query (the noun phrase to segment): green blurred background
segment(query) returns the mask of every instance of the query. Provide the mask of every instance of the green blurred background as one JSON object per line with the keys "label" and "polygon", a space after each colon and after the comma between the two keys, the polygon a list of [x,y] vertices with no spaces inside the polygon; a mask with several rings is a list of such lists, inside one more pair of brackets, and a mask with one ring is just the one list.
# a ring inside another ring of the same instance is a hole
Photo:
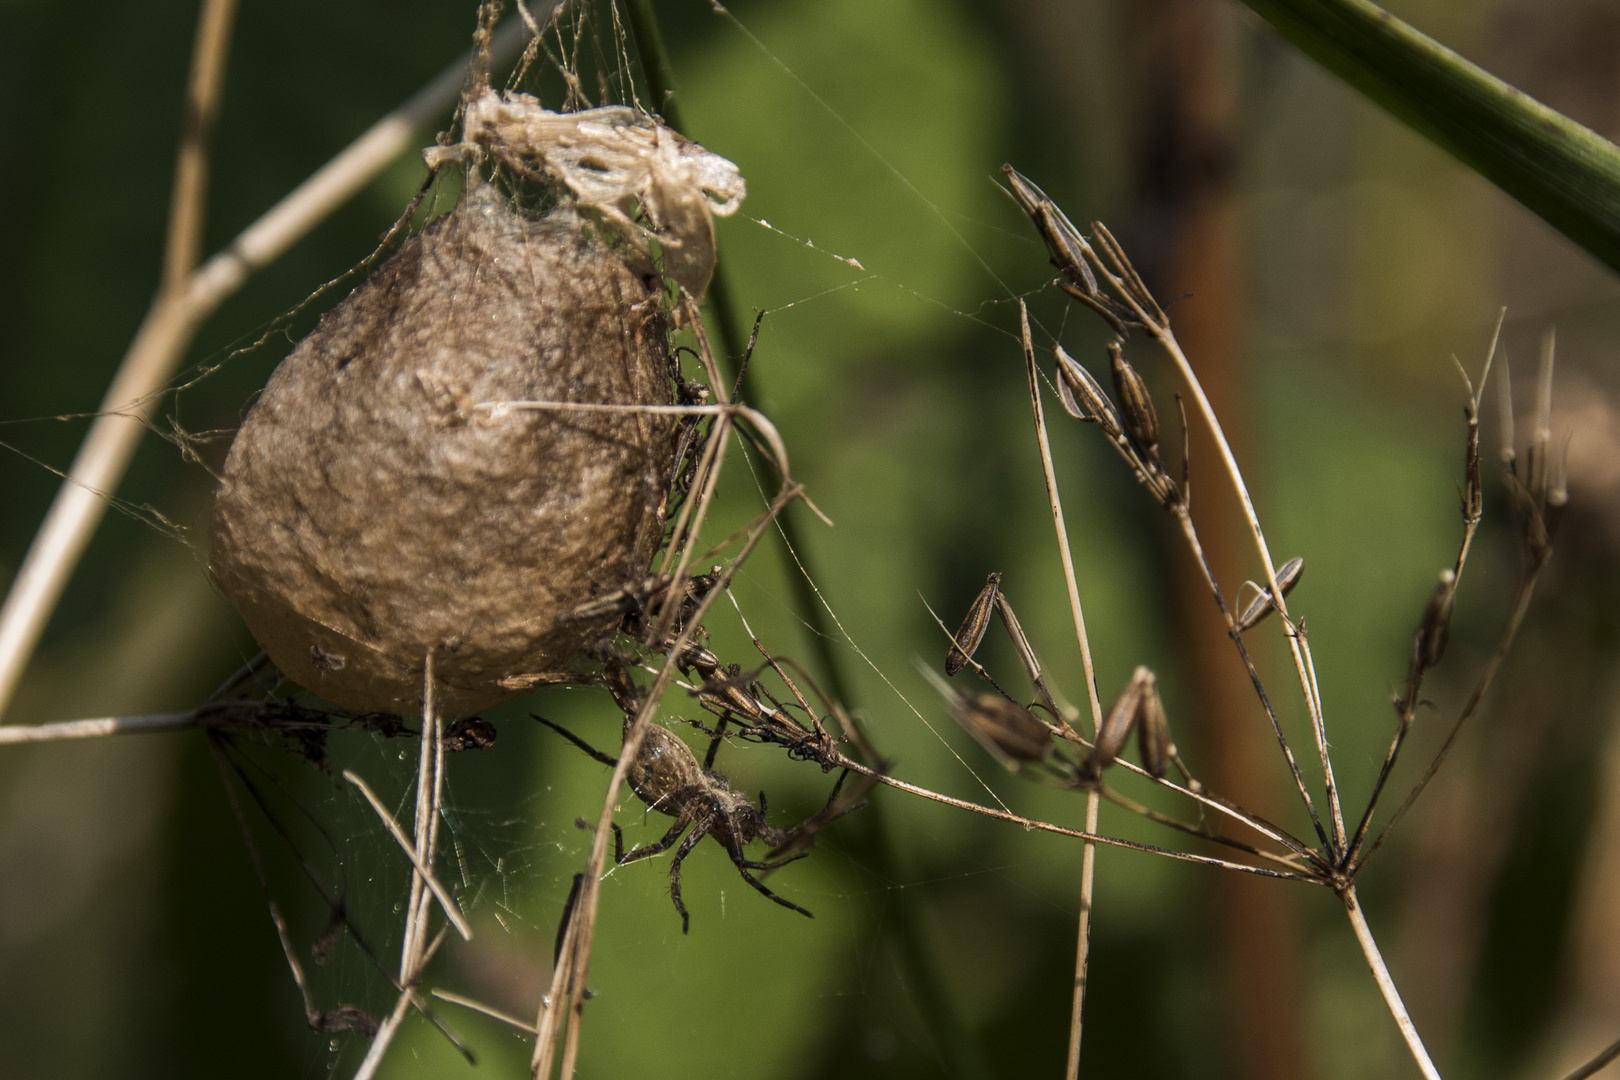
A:
{"label": "green blurred background", "polygon": [[[1517,206],[1297,56],[1236,4],[1211,0],[739,0],[726,18],[698,0],[658,0],[688,134],[740,164],[750,197],[719,234],[737,315],[767,310],[747,395],[781,426],[797,473],[836,527],[797,515],[807,562],[845,632],[831,643],[854,707],[905,779],[1075,826],[1084,800],[1007,776],[953,725],[914,667],[944,656],[926,601],[952,626],[994,569],[1056,682],[1078,701],[1081,685],[1014,336],[1017,296],[1029,297],[1042,349],[1056,339],[1101,374],[1098,327],[1053,291],[1043,249],[996,181],[1011,160],[1079,219],[1108,220],[1160,293],[1233,430],[1277,558],[1304,555],[1308,573],[1289,605],[1309,620],[1341,785],[1359,809],[1387,740],[1411,628],[1458,539],[1463,390],[1450,356],[1477,372],[1500,306],[1522,401],[1544,328],[1559,328],[1558,440],[1568,440],[1573,503],[1539,602],[1490,707],[1364,882],[1362,898],[1419,1026],[1448,1077],[1555,1076],[1620,1033],[1620,937],[1607,914],[1620,869],[1620,750],[1614,739],[1620,417],[1614,412],[1620,292],[1609,273]],[[587,1077],[1054,1076],[1065,1058],[1080,847],[883,790],[770,884],[817,915],[809,922],[752,894],[712,843],[685,864],[692,933],[681,936],[661,859],[613,871],[604,886],[581,1065]],[[0,757],[0,1076],[347,1076],[364,1046],[309,1031],[205,740],[195,734],[7,749]],[[11,208],[0,295],[4,573],[17,566],[87,423],[54,418],[93,411],[155,288],[196,5],[0,2],[0,93],[12,106],[0,197]],[[1252,882],[1128,852],[1101,852],[1084,1076],[1416,1076],[1331,894],[1292,883]],[[144,511],[108,514],[6,719],[25,722],[189,708],[255,649],[204,573],[210,477],[171,443],[149,435],[119,496],[185,528],[157,529]],[[1160,673],[1176,738],[1199,775],[1277,821],[1309,827],[1170,526],[1093,431],[1058,416],[1053,435],[1104,699],[1142,662]],[[529,1017],[549,976],[553,932],[608,772],[526,718],[538,710],[610,749],[618,728],[605,694],[559,689],[499,711],[497,745],[450,759],[447,866],[476,924],[473,943],[448,943],[425,981]],[[216,144],[206,247],[217,248],[466,46],[472,3],[243,4]],[[278,358],[342,288],[282,323],[278,317],[367,256],[424,175],[408,156],[229,302],[205,327],[186,364],[222,367],[172,397],[165,413],[187,432],[230,431]],[[1600,0],[1402,0],[1392,11],[1604,135],[1620,132],[1620,17]],[[408,866],[346,784],[281,751],[255,748],[276,809],[391,964]],[[1504,616],[1517,564],[1500,487],[1488,486],[1485,530],[1402,785],[1477,677]],[[407,1025],[384,1076],[526,1076],[527,1041],[448,1003],[438,1010],[479,1052],[475,1073],[419,1018]],[[770,647],[822,671],[774,538],[738,575],[739,608]],[[718,762],[741,788],[768,791],[779,824],[819,807],[832,779],[771,749],[737,745]],[[1193,498],[1230,592],[1260,567],[1236,541],[1213,457],[1193,443]],[[318,1005],[388,1009],[389,985],[347,940],[311,972]],[[248,811],[300,949],[319,937],[327,915],[263,817]],[[403,799],[416,760],[409,742],[354,735],[331,749],[393,800]],[[757,513],[760,490],[734,454],[712,538]],[[1274,627],[1259,657],[1294,735],[1303,713]],[[746,665],[753,654],[729,603],[709,619],[717,653]],[[1104,831],[1163,844],[1175,835],[1105,807]],[[1174,429],[1163,360],[1140,342],[1133,350]],[[626,797],[626,839],[649,843],[665,828]],[[991,668],[1015,676],[1013,653],[992,640]]]}

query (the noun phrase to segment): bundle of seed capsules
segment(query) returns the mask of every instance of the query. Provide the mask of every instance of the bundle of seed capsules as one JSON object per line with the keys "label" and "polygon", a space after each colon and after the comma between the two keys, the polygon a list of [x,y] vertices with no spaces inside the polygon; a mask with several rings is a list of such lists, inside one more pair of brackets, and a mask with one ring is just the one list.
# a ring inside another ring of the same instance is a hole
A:
{"label": "bundle of seed capsules", "polygon": [[[715,260],[712,215],[732,213],[746,190],[736,167],[633,109],[615,107],[557,115],[527,95],[484,91],[466,104],[461,142],[425,152],[430,167],[466,170],[460,203],[408,241],[320,323],[277,368],[234,439],[218,490],[211,528],[210,573],[275,663],[293,680],[349,711],[419,713],[427,658],[432,652],[437,705],[448,718],[471,715],[566,674],[618,618],[570,619],[575,609],[644,575],[662,536],[676,426],[670,415],[590,406],[670,405],[673,393],[666,299],[671,281],[696,298],[706,286]],[[555,208],[533,216],[489,176],[549,187]]]}

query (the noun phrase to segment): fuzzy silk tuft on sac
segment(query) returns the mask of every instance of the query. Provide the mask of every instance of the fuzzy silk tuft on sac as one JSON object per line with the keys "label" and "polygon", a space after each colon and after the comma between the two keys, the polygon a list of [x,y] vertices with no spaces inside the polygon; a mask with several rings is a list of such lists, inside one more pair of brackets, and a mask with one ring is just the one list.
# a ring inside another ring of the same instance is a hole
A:
{"label": "fuzzy silk tuft on sac", "polygon": [[517,696],[548,674],[566,670],[615,618],[580,623],[566,617],[581,604],[644,573],[661,539],[673,443],[673,422],[664,415],[491,409],[487,402],[544,401],[627,405],[671,402],[667,327],[659,296],[566,207],[537,220],[522,213],[490,182],[468,189],[456,210],[415,236],[335,309],[280,364],[240,429],[228,455],[211,525],[211,574],[275,663],[291,678],[347,710],[404,713],[421,711],[424,657],[432,648],[439,705],[447,716],[466,716]]}

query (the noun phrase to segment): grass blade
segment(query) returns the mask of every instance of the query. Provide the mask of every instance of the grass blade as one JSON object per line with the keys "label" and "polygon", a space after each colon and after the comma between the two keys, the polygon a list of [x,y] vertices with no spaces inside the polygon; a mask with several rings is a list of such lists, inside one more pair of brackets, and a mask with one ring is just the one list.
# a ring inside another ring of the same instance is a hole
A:
{"label": "grass blade", "polygon": [[1366,0],[1242,0],[1290,42],[1380,106],[1506,192],[1607,265],[1620,271],[1620,149],[1589,129],[1547,107]]}

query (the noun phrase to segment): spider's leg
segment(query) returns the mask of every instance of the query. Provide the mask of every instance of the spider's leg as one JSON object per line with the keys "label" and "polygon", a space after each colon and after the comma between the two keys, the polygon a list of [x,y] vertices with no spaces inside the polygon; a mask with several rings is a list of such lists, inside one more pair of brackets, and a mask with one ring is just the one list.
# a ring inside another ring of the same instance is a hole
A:
{"label": "spider's leg", "polygon": [[616,836],[616,865],[622,865],[661,853],[673,845],[690,822],[687,817],[681,816],[664,836],[659,841],[646,847],[635,849],[626,854],[622,852],[622,834],[615,822],[613,826]]}
{"label": "spider's leg", "polygon": [[670,871],[671,893],[673,902],[682,919],[683,935],[689,932],[689,915],[681,897],[680,869],[683,860],[709,830],[710,824],[704,823],[696,826],[677,850],[673,858]]}
{"label": "spider's leg", "polygon": [[760,893],[776,903],[813,919],[813,913],[772,892],[769,888],[752,876],[741,862],[736,863],[740,876]]}
{"label": "spider's leg", "polygon": [[723,739],[727,721],[727,715],[722,715],[715,727],[714,732],[703,763],[703,769],[708,770],[712,769],[720,745]]}
{"label": "spider's leg", "polygon": [[849,814],[864,808],[868,804],[864,799],[846,807],[827,817],[815,822],[815,826],[817,830],[836,821]]}
{"label": "spider's leg", "polygon": [[837,797],[841,779],[827,805],[822,811],[791,828],[777,831],[770,835],[762,834],[761,838],[774,845],[767,858],[774,856],[803,841],[809,847],[822,829],[850,813],[862,809],[867,805],[865,800],[859,801],[833,813],[828,813]]}
{"label": "spider's leg", "polygon": [[571,732],[537,714],[530,713],[532,718],[558,732],[597,761],[612,767],[618,764],[617,759],[599,751]]}
{"label": "spider's leg", "polygon": [[797,860],[808,857],[809,852],[805,851],[776,860],[766,861],[757,861],[741,859],[733,859],[734,863],[740,868],[745,868],[759,870],[772,870]]}

